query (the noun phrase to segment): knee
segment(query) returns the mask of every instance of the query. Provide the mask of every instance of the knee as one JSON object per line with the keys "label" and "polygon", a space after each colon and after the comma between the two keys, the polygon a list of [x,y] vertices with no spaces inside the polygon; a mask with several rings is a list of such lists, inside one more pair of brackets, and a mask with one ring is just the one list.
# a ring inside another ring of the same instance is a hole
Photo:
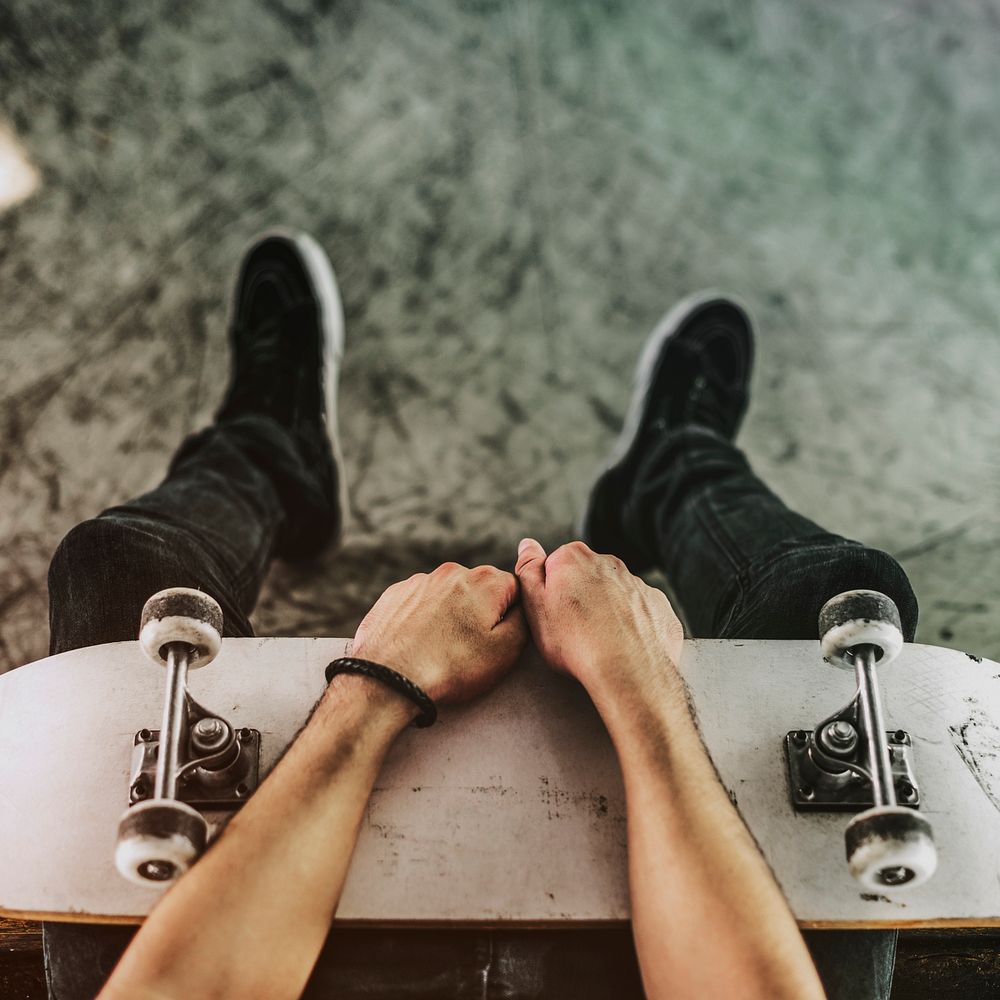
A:
{"label": "knee", "polygon": [[825,541],[812,545],[789,545],[771,557],[767,566],[742,583],[728,622],[718,632],[725,637],[766,638],[816,638],[820,608],[831,598],[846,591],[864,589],[879,591],[893,600],[899,611],[904,639],[911,642],[915,635],[918,613],[917,600],[904,570],[890,554],[855,543],[840,540],[834,544]]}
{"label": "knee", "polygon": [[908,642],[913,641],[917,626],[918,606],[916,597],[905,571],[896,559],[886,552],[856,543],[829,548],[816,561],[819,579],[823,580],[820,605],[840,593],[852,590],[873,590],[885,594],[894,602],[899,612],[904,639]]}
{"label": "knee", "polygon": [[917,598],[907,575],[898,561],[888,553],[873,549],[864,549],[864,559],[860,561],[855,571],[859,582],[848,589],[866,589],[875,590],[885,594],[892,599],[898,608],[905,641],[912,642],[915,636],[919,611]]}
{"label": "knee", "polygon": [[81,646],[135,639],[143,606],[150,596],[168,587],[189,587],[210,593],[223,607],[227,635],[253,635],[242,605],[232,591],[220,563],[213,561],[203,545],[181,528],[131,512],[117,510],[78,524],[62,539],[49,565],[49,588],[50,650],[59,652]]}
{"label": "knee", "polygon": [[74,578],[86,575],[97,560],[102,559],[108,548],[107,526],[98,518],[78,523],[62,538],[50,561],[48,571],[48,587],[51,598],[71,586]]}
{"label": "knee", "polygon": [[98,517],[77,524],[63,537],[50,562],[48,576],[50,593],[81,579],[94,582],[100,579],[125,579],[125,571],[129,565],[134,566],[139,552],[148,546],[154,536],[135,525],[118,519]]}
{"label": "knee", "polygon": [[164,585],[162,577],[170,577],[177,554],[153,528],[125,518],[101,517],[82,522],[70,530],[57,547],[49,566],[48,577],[50,620],[54,632],[70,618],[80,626],[101,633],[101,638],[88,641],[112,641],[134,637],[142,604],[149,595]]}

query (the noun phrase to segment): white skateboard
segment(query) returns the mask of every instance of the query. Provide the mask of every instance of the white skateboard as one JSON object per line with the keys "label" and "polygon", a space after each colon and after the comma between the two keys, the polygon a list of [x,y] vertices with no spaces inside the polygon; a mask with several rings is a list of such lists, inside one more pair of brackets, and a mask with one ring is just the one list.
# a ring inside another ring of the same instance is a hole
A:
{"label": "white skateboard", "polygon": [[[813,927],[976,926],[1000,924],[1000,665],[951,650],[901,643],[888,599],[860,591],[836,598],[825,610],[823,652],[840,666],[825,664],[816,642],[687,640],[681,668],[692,694],[700,728],[722,781],[766,857],[802,926]],[[165,591],[147,603],[141,639],[53,655],[0,677],[0,914],[31,919],[139,923],[173,879],[195,861],[222,818],[249,796],[302,725],[324,688],[324,666],[346,652],[347,640],[315,638],[217,639],[222,617],[214,603],[195,591]],[[336,919],[346,924],[611,924],[628,920],[624,796],[611,742],[582,687],[553,673],[531,652],[494,693],[468,706],[444,709],[432,730],[407,729],[392,748],[368,807]]]}

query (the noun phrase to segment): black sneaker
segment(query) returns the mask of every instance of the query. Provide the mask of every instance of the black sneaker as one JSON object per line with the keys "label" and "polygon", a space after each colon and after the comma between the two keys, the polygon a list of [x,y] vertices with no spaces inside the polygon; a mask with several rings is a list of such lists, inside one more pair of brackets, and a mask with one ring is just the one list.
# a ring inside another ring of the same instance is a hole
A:
{"label": "black sneaker", "polygon": [[667,432],[688,425],[703,425],[732,440],[736,435],[746,410],[753,355],[753,333],[750,318],[740,305],[716,292],[700,292],[683,300],[662,319],[647,341],[636,370],[632,397],[622,432],[590,491],[579,534],[594,551],[617,554],[636,574],[653,568],[652,554],[639,548],[629,537],[622,520],[638,466],[649,445]]}
{"label": "black sneaker", "polygon": [[219,423],[251,413],[267,414],[291,430],[307,467],[315,474],[322,492],[322,525],[316,525],[316,499],[311,497],[309,524],[291,525],[278,540],[277,553],[286,558],[299,558],[312,554],[323,545],[340,540],[348,509],[337,417],[337,386],[344,349],[344,322],[342,305],[332,267],[323,249],[307,234],[273,230],[262,235],[247,249],[238,272],[230,323],[232,380],[216,419]]}

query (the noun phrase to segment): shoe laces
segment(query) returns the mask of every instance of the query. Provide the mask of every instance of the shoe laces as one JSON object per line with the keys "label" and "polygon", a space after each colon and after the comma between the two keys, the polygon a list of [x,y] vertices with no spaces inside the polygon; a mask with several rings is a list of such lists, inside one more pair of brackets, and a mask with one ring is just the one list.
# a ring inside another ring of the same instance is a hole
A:
{"label": "shoe laces", "polygon": [[293,312],[285,309],[272,318],[252,326],[241,325],[234,328],[232,334],[233,356],[232,382],[223,411],[255,410],[267,412],[284,422],[290,421],[293,415],[300,361],[289,346],[293,341],[289,327]]}
{"label": "shoe laces", "polygon": [[679,346],[689,363],[696,368],[696,373],[681,403],[685,422],[695,423],[715,428],[728,428],[733,418],[733,410],[739,411],[741,404],[739,399],[743,394],[740,386],[724,379],[701,343],[693,344],[682,342]]}

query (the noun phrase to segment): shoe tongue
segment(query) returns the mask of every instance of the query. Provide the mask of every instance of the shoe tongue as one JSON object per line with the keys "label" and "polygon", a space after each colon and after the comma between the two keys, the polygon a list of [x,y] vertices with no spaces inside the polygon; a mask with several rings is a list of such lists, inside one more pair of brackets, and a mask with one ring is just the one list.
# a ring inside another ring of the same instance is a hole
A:
{"label": "shoe tongue", "polygon": [[724,327],[714,327],[703,335],[698,344],[698,351],[701,357],[704,374],[708,380],[719,387],[727,389],[739,386],[743,379],[744,360],[735,342]]}
{"label": "shoe tongue", "polygon": [[743,372],[743,359],[723,327],[708,332],[690,349],[698,371],[687,394],[685,418],[689,421],[713,428],[727,434],[733,433],[743,407],[744,388],[742,380]]}
{"label": "shoe tongue", "polygon": [[284,298],[279,287],[274,281],[267,278],[261,278],[256,283],[252,294],[249,298],[247,314],[244,321],[244,325],[251,329],[262,326],[280,316],[284,310]]}

